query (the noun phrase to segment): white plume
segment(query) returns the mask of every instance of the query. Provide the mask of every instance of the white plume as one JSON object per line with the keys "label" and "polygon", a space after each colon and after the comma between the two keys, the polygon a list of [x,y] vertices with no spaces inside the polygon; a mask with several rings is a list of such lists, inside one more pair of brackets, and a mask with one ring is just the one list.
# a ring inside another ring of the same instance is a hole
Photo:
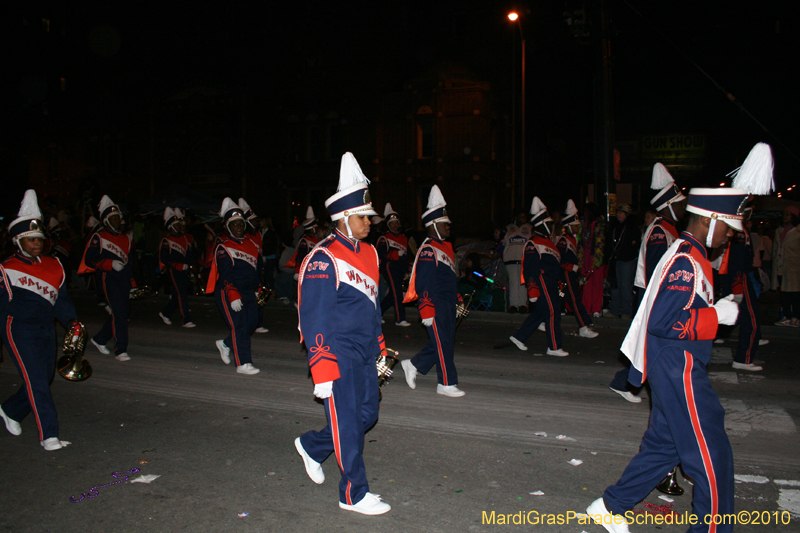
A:
{"label": "white plume", "polygon": [[376,215],[371,218],[371,223],[374,225],[376,225],[380,223],[385,219],[381,217]]}
{"label": "white plume", "polygon": [[99,224],[99,222],[94,216],[90,216],[86,223],[85,227],[91,229],[95,227]]}
{"label": "white plume", "polygon": [[181,209],[176,207],[174,210],[174,214],[179,218],[184,218],[185,214],[180,210]]}
{"label": "white plume", "polygon": [[98,212],[101,214],[109,207],[115,205],[108,195],[103,195],[103,196],[100,201],[98,208]]}
{"label": "white plume", "polygon": [[394,211],[390,203],[387,202],[385,206],[384,213],[384,217],[387,217],[389,214],[394,213],[396,214],[396,211]]}
{"label": "white plume", "polygon": [[347,189],[355,185],[363,183],[369,184],[370,182],[363,173],[353,154],[347,151],[342,157],[340,171],[340,177],[337,192]]}
{"label": "white plume", "polygon": [[530,215],[536,215],[547,209],[545,205],[537,196],[533,199],[530,211]]}
{"label": "white plume", "polygon": [[315,216],[312,206],[308,206],[306,213],[306,219],[308,220],[313,219],[316,217]]}
{"label": "white plume", "polygon": [[660,163],[656,163],[653,168],[651,185],[651,189],[656,190],[660,190],[675,182],[674,179],[664,165]]}
{"label": "white plume", "polygon": [[446,202],[438,186],[433,184],[428,198],[427,209],[430,210],[432,209],[446,206]]}
{"label": "white plume", "polygon": [[164,213],[163,218],[164,216],[164,222],[167,222],[168,220],[176,215],[175,211],[170,207],[166,207]]}
{"label": "white plume", "polygon": [[59,225],[59,224],[58,220],[54,217],[51,216],[51,217],[48,224],[48,228],[51,230]]}
{"label": "white plume", "polygon": [[743,190],[751,194],[758,195],[768,195],[774,191],[773,171],[774,167],[774,162],[770,146],[765,143],[757,143],[752,149],[748,155],[740,168],[730,173],[735,175],[732,186]]}
{"label": "white plume", "polygon": [[42,219],[42,214],[38,205],[38,201],[36,193],[33,189],[29,189],[25,191],[18,214],[19,219],[23,217],[31,219]]}
{"label": "white plume", "polygon": [[244,198],[239,198],[238,205],[245,214],[248,210],[251,210],[250,206]]}
{"label": "white plume", "polygon": [[239,206],[235,203],[233,201],[230,197],[226,197],[223,201],[219,215],[220,217],[224,218],[225,215],[229,210],[238,208]]}
{"label": "white plume", "polygon": [[576,206],[573,200],[569,199],[566,205],[564,216],[570,216],[576,214],[578,211]]}

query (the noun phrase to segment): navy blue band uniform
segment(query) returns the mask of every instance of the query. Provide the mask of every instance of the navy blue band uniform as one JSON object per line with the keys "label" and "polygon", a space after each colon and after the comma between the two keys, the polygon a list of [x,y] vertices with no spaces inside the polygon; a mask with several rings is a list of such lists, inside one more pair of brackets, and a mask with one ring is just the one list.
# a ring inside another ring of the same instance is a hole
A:
{"label": "navy blue band uniform", "polygon": [[[87,244],[81,264],[78,270],[78,274],[96,272],[111,311],[109,316],[102,328],[92,339],[97,343],[104,346],[110,339],[115,338],[115,355],[127,353],[128,341],[128,320],[130,308],[130,290],[133,284],[133,272],[129,261],[133,247],[132,233],[118,233],[109,228],[105,228],[91,236]],[[116,260],[123,264],[122,270],[115,270],[113,265]]]}
{"label": "navy blue band uniform", "polygon": [[[260,284],[261,256],[255,243],[246,237],[240,239],[230,236],[223,235],[218,240],[206,291],[207,295],[213,292],[218,307],[230,332],[223,342],[231,350],[237,367],[247,364],[252,364],[251,337],[257,326],[258,312],[256,293]],[[240,299],[243,307],[237,313],[230,305]]]}
{"label": "navy blue band uniform", "polygon": [[562,298],[559,293],[559,284],[562,275],[561,258],[559,250],[551,240],[536,232],[526,244],[523,257],[522,280],[526,287],[529,298],[538,298],[534,304],[534,308],[513,337],[524,343],[533,333],[541,323],[545,323],[548,349],[553,350],[559,350],[562,346],[561,315]]}
{"label": "navy blue band uniform", "polygon": [[427,327],[429,339],[424,348],[411,359],[413,366],[423,375],[436,365],[438,383],[445,386],[454,386],[458,384],[458,378],[454,360],[454,342],[456,322],[456,306],[458,302],[457,276],[452,245],[430,234],[419,248],[413,266],[411,278],[404,302],[409,303],[417,300],[421,319],[433,319],[432,325]]}
{"label": "navy blue band uniform", "polygon": [[565,286],[565,296],[569,309],[573,312],[580,327],[587,327],[592,325],[593,323],[582,302],[580,291],[578,271],[577,244],[575,237],[571,235],[560,235],[555,240],[555,244],[561,255],[562,279]]}
{"label": "navy blue band uniform", "polygon": [[23,381],[18,391],[2,403],[2,409],[6,416],[19,423],[29,414],[33,413],[41,441],[60,436],[55,405],[50,390],[50,384],[54,376],[57,352],[54,318],[65,326],[78,317],[66,290],[64,268],[57,259],[45,256],[33,258],[18,252],[3,262],[0,269],[0,317],[3,321],[2,337],[3,342]]}
{"label": "navy blue band uniform", "polygon": [[392,306],[395,310],[395,323],[406,321],[405,309],[403,305],[403,281],[408,269],[409,262],[407,237],[401,233],[389,230],[377,240],[377,250],[380,260],[380,271],[389,287],[389,291],[381,303],[381,316]]}
{"label": "navy blue band uniform", "polygon": [[160,313],[169,319],[175,310],[179,308],[184,325],[191,322],[191,318],[188,303],[189,269],[194,264],[196,256],[196,250],[193,237],[188,232],[178,236],[168,235],[161,240],[159,254],[159,261],[162,272],[166,272],[172,285],[173,292],[172,296]]}

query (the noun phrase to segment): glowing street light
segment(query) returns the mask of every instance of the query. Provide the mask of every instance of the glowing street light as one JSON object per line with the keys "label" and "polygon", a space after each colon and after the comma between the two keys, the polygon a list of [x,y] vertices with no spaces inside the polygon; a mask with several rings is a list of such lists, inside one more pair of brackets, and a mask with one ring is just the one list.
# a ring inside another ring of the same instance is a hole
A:
{"label": "glowing street light", "polygon": [[[516,24],[519,30],[521,41],[521,141],[521,152],[520,156],[521,162],[521,196],[522,206],[525,202],[526,168],[526,105],[526,70],[525,55],[526,43],[518,13],[514,12],[510,12],[507,19]],[[512,159],[514,159],[512,166],[512,206],[515,202],[516,188],[514,176],[514,169],[516,165],[514,154],[516,143],[512,141],[514,145],[512,148]]]}
{"label": "glowing street light", "polygon": [[516,21],[519,17],[519,16],[516,12],[512,12],[508,14],[508,19],[513,22]]}

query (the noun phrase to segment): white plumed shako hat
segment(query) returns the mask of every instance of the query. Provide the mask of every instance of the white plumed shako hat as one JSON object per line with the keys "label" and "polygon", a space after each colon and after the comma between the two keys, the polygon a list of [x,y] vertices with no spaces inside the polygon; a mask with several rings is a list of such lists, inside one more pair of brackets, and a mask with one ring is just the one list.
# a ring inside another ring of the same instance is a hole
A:
{"label": "white plumed shako hat", "polygon": [[25,193],[16,219],[12,221],[9,227],[9,236],[13,239],[15,243],[21,238],[44,238],[42,215],[38,205],[38,201],[36,193],[33,189],[28,189]]}
{"label": "white plumed shako hat", "polygon": [[364,216],[374,216],[378,214],[373,208],[368,188],[369,181],[363,173],[353,154],[347,151],[342,157],[337,192],[324,202],[333,222],[353,215]]}
{"label": "white plumed shako hat", "polygon": [[422,220],[426,228],[427,227],[438,222],[444,222],[451,223],[446,208],[446,202],[438,186],[434,184],[429,194],[427,205],[427,210],[422,215]]}

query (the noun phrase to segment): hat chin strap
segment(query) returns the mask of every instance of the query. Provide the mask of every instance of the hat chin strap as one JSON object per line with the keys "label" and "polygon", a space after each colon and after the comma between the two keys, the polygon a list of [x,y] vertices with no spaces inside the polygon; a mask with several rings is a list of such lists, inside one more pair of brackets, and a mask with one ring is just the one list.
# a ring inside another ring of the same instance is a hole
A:
{"label": "hat chin strap", "polygon": [[355,239],[352,233],[352,231],[349,224],[349,216],[345,217],[344,216],[345,225],[347,229],[348,234],[348,238],[352,241],[354,242],[358,239]]}
{"label": "hat chin strap", "polygon": [[706,240],[706,247],[711,248],[712,248],[712,244],[716,222],[717,222],[716,218],[713,217],[709,220],[711,220]]}
{"label": "hat chin strap", "polygon": [[[673,210],[672,205],[671,203],[668,203],[668,208],[672,217],[672,220],[677,222],[677,218]],[[713,222],[713,219],[712,220]]]}
{"label": "hat chin strap", "polygon": [[438,227],[436,222],[434,222],[433,225],[435,232],[439,240],[443,240],[438,230]]}

